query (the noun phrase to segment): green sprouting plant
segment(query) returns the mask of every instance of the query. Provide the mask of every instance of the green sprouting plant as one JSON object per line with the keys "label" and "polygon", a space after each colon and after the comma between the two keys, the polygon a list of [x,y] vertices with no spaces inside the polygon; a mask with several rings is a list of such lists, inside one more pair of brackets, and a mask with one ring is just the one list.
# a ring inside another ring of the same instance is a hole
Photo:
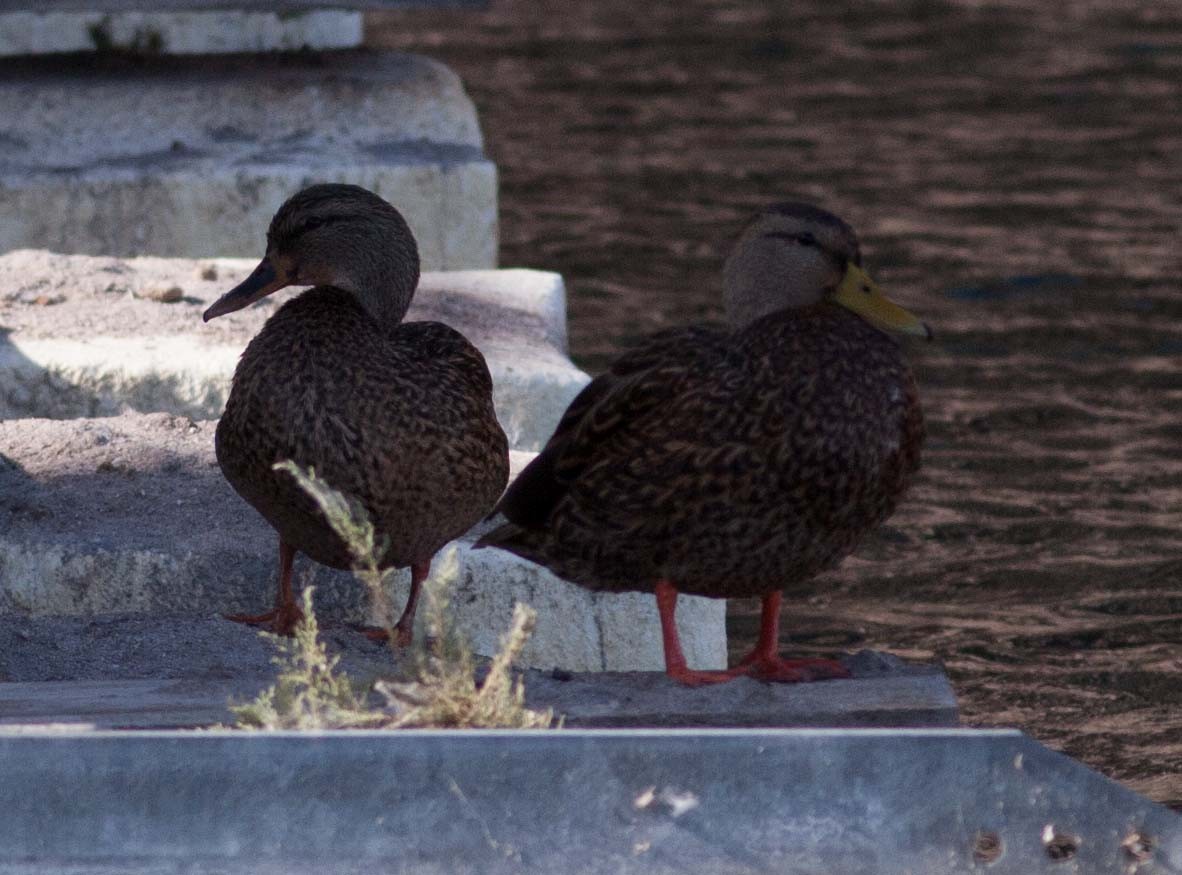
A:
{"label": "green sprouting plant", "polygon": [[[247,728],[290,729],[437,727],[466,728],[547,728],[554,720],[553,712],[526,709],[522,679],[513,677],[512,665],[533,632],[537,614],[528,606],[516,604],[512,624],[481,683],[476,683],[476,661],[469,646],[456,629],[450,607],[449,592],[460,572],[454,547],[443,556],[425,593],[428,642],[417,646],[409,679],[378,681],[374,688],[388,702],[385,708],[371,708],[323,646],[312,606],[312,588],[306,588],[303,597],[304,616],[291,640],[267,634],[281,649],[274,661],[280,670],[277,682],[249,703],[232,707],[239,726]],[[387,573],[378,566],[386,546],[359,502],[331,488],[310,469],[304,470],[290,461],[277,464],[274,468],[289,473],[314,500],[354,558],[353,571],[368,589],[376,619],[394,641],[392,613],[385,587]]]}

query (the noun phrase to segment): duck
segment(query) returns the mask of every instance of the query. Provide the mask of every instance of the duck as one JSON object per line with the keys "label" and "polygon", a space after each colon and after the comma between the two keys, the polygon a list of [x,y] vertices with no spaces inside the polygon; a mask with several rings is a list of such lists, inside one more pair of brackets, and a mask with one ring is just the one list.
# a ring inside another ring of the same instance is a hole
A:
{"label": "duck", "polygon": [[[783,683],[849,677],[837,660],[781,658],[777,645],[783,598],[803,596],[817,574],[834,567],[892,513],[919,469],[925,427],[915,381],[899,341],[904,336],[933,337],[927,324],[889,299],[863,268],[859,238],[847,222],[818,206],[792,201],[772,204],[748,222],[723,265],[724,327],[689,325],[651,335],[590,382],[570,404],[543,449],[517,477],[494,508],[505,520],[478,540],[476,546],[502,549],[545,567],[561,578],[594,591],[652,593],[656,599],[667,676],[690,687],[744,677]],[[731,669],[699,672],[688,667],[676,629],[676,602],[681,593],[723,599],[758,597],[761,601],[760,634],[754,649]]]}
{"label": "duck", "polygon": [[[292,588],[292,566],[297,552],[331,568],[350,569],[355,560],[311,498],[284,472],[274,470],[275,464],[289,459],[352,498],[366,511],[384,548],[379,566],[412,570],[408,600],[394,630],[397,647],[411,644],[417,602],[434,554],[489,513],[509,479],[508,444],[493,407],[491,374],[481,353],[459,331],[438,322],[403,322],[418,284],[421,267],[416,240],[400,211],[375,193],[353,184],[316,184],[297,192],[279,207],[267,230],[265,256],[244,281],[216,300],[202,315],[205,322],[241,309],[288,286],[312,286],[279,307],[247,346],[236,367],[226,405],[215,431],[216,459],[227,481],[278,533],[279,578],[274,610],[258,615],[230,614],[228,618],[289,636],[303,617]],[[382,630],[367,628],[370,637],[384,638]]]}

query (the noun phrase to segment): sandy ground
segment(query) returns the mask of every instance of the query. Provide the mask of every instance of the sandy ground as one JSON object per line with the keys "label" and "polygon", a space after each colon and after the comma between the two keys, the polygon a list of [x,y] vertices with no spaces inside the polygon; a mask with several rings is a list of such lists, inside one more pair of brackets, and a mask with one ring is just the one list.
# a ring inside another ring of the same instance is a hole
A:
{"label": "sandy ground", "polygon": [[[4,333],[18,332],[23,339],[84,339],[96,337],[163,337],[197,334],[205,345],[243,346],[294,293],[289,291],[270,296],[251,306],[204,324],[200,315],[211,303],[244,279],[258,262],[253,259],[178,259],[147,256],[129,259],[67,256],[43,250],[23,250],[0,257],[0,344]],[[424,275],[406,318],[410,321],[441,321],[457,327],[481,346],[511,346],[535,354],[557,338],[541,313],[527,312],[486,292],[478,298],[466,293],[462,283],[450,282],[447,272],[430,272]]]}

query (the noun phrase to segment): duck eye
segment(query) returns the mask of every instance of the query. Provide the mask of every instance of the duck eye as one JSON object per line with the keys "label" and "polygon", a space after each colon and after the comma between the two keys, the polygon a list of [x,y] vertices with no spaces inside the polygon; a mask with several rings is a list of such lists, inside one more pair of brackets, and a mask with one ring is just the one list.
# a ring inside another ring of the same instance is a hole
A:
{"label": "duck eye", "polygon": [[812,233],[808,232],[797,233],[781,232],[769,232],[761,236],[768,238],[785,240],[793,242],[803,246],[810,247],[819,248],[820,244]]}
{"label": "duck eye", "polygon": [[867,295],[872,294],[873,290],[868,284],[862,284],[861,291]]}

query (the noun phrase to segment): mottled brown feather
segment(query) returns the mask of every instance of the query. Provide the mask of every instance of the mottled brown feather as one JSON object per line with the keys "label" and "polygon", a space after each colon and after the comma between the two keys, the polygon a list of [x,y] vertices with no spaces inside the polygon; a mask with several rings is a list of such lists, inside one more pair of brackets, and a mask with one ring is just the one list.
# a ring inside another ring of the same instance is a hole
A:
{"label": "mottled brown feather", "polygon": [[891,514],[917,468],[924,430],[915,384],[897,343],[852,313],[829,302],[775,311],[734,332],[696,328],[665,332],[619,361],[574,400],[548,445],[514,483],[497,507],[509,521],[480,540],[543,564],[561,576],[591,589],[652,591],[658,580],[671,580],[681,592],[716,597],[754,596],[792,588],[842,560],[864,534]]}
{"label": "mottled brown feather", "polygon": [[493,411],[490,374],[482,356],[459,332],[433,322],[380,326],[349,292],[317,286],[284,305],[249,344],[236,370],[231,394],[216,433],[217,458],[230,484],[270,522],[282,539],[320,563],[339,568],[350,567],[352,558],[306,494],[285,474],[273,471],[271,465],[286,458],[315,469],[327,482],[359,500],[389,543],[383,565],[396,568],[428,560],[443,545],[462,534],[490,510],[508,477],[507,442]]}

